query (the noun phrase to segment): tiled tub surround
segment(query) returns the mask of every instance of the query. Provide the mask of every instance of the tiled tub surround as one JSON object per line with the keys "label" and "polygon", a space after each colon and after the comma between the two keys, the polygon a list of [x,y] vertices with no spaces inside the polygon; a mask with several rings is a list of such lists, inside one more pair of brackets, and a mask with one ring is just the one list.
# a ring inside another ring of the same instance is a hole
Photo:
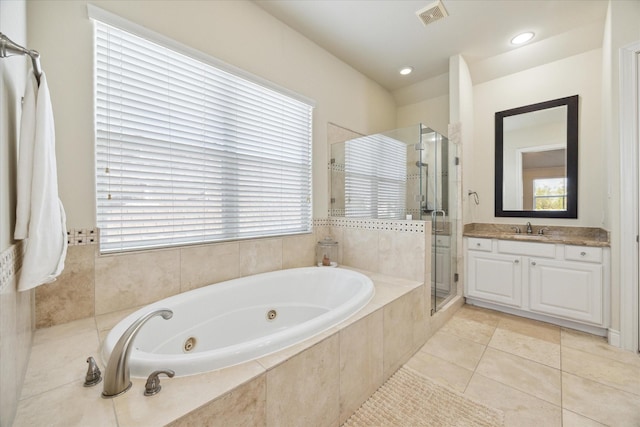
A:
{"label": "tiled tub surround", "polygon": [[109,400],[100,398],[102,384],[92,388],[82,387],[87,356],[98,354],[100,341],[112,327],[132,309],[91,317],[36,331],[32,354],[14,426],[49,425],[53,418],[60,425],[122,426],[193,425],[317,425],[337,426],[351,415],[386,379],[415,353],[437,329],[445,323],[463,303],[460,298],[434,316],[429,316],[428,289],[421,281],[402,279],[359,270],[373,279],[376,289],[375,297],[364,309],[334,328],[279,352],[233,367],[198,375],[171,379],[162,378],[163,390],[153,397],[143,397],[144,379],[133,379],[133,388],[122,396]]}
{"label": "tiled tub surround", "polygon": [[[47,328],[60,325],[52,331],[75,327],[75,321],[86,322],[88,318],[108,318],[110,314],[117,316],[121,310],[127,311],[187,290],[247,275],[287,268],[314,265],[316,242],[329,235],[340,242],[340,263],[421,283],[430,275],[430,223],[418,221],[347,220],[341,219],[314,219],[314,232],[306,235],[261,239],[104,256],[99,255],[95,237],[85,238],[92,229],[71,230],[65,270],[56,281],[27,292],[16,293],[16,277],[12,272],[2,288],[0,326],[0,416],[3,425],[9,425],[16,409],[31,348],[33,328]],[[51,364],[46,358],[47,351],[39,353],[42,342],[36,339],[33,349],[38,356],[31,357],[31,367],[44,365],[44,371],[56,372],[76,357],[74,365],[84,365],[87,354],[73,356],[69,353]],[[74,352],[78,345],[91,341],[87,334],[76,331],[67,351]],[[436,316],[425,318],[427,330],[434,330],[448,310]],[[56,345],[56,338],[46,338],[56,348],[65,349],[66,345]],[[36,335],[50,337],[48,330],[41,330]],[[44,390],[38,390],[22,395],[24,399]],[[423,296],[427,307],[430,303],[430,292]],[[454,306],[462,301],[456,300],[449,305]],[[19,268],[11,264],[14,272]]]}
{"label": "tiled tub surround", "polygon": [[315,265],[315,246],[318,241],[330,235],[340,243],[339,263],[366,270],[423,282],[430,267],[430,243],[429,222],[420,221],[348,220],[340,218],[314,220],[314,233],[292,236],[258,239],[109,255],[99,255],[98,246],[85,239],[77,244],[78,234],[74,233],[76,241],[71,239],[64,270],[57,281],[36,288],[36,328],[43,328],[79,319],[145,305],[182,292],[231,279],[283,269]]}
{"label": "tiled tub surround", "polygon": [[[550,226],[536,224],[532,224],[533,234],[526,234],[526,221],[520,224],[495,224],[479,223],[465,224],[463,233],[464,237],[491,238],[505,240],[513,240],[535,242],[560,243],[564,244],[585,246],[602,247],[610,247],[609,233],[605,230],[600,228],[584,227]],[[512,227],[519,227],[521,233],[516,233]],[[541,228],[544,229],[544,234],[540,235],[537,233]]]}

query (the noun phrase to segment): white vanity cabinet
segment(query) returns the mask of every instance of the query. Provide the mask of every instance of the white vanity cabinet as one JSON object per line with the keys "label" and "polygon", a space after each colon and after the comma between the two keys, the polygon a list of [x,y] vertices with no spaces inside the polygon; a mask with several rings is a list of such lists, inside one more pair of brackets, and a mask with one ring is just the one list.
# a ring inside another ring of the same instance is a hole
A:
{"label": "white vanity cabinet", "polygon": [[496,302],[519,308],[522,304],[522,278],[521,257],[517,256],[497,254],[470,250],[468,254],[467,263],[468,268],[467,277],[468,288],[467,295]]}
{"label": "white vanity cabinet", "polygon": [[568,245],[557,243],[520,241],[465,237],[466,270],[465,295],[470,303],[504,311],[604,335],[608,326],[609,248]]}
{"label": "white vanity cabinet", "polygon": [[600,325],[604,323],[603,314],[603,265],[569,261],[563,261],[532,258],[529,261],[529,288],[530,292],[529,309],[532,311]]}

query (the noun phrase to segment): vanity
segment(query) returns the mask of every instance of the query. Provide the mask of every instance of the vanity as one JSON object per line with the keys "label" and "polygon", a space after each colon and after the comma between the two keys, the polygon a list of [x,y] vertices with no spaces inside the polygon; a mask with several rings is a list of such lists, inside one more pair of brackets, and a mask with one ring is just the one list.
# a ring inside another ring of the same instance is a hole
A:
{"label": "vanity", "polygon": [[[517,233],[512,225],[484,224],[467,224],[464,231],[465,271],[465,295],[468,303],[548,322],[599,335],[606,336],[609,324],[610,252],[608,233],[600,228],[576,227],[546,227],[534,226],[531,235],[524,232]],[[537,234],[542,227],[544,234]]]}
{"label": "vanity", "polygon": [[608,232],[600,228],[586,227],[542,226],[544,219],[553,219],[555,225],[559,219],[578,220],[578,179],[579,95],[575,95],[495,112],[495,218],[519,218],[516,224],[494,224],[478,223],[465,225],[463,234],[465,261],[465,297],[469,303],[547,322],[607,337],[610,317],[610,246]]}

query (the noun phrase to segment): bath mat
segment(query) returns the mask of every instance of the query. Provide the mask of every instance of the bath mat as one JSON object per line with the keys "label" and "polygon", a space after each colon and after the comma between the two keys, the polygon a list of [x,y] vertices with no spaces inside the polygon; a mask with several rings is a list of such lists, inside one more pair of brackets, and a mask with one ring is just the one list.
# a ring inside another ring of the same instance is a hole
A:
{"label": "bath mat", "polygon": [[407,427],[429,426],[438,427],[490,427],[503,426],[504,415],[501,411],[487,407],[471,400],[456,392],[433,382],[407,367],[402,367],[375,392],[342,426],[347,427],[370,427],[375,426],[394,427],[398,426]]}

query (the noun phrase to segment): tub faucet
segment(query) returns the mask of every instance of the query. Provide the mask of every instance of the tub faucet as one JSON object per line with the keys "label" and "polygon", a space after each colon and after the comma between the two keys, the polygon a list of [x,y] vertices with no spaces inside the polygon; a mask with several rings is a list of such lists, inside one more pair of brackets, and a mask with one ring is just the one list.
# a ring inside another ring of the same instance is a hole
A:
{"label": "tub faucet", "polygon": [[527,222],[526,227],[526,233],[528,234],[532,234],[533,232],[532,227],[530,222]]}
{"label": "tub faucet", "polygon": [[130,380],[129,360],[132,349],[133,340],[140,329],[149,319],[158,315],[162,316],[166,321],[173,316],[173,312],[168,309],[157,309],[142,316],[126,329],[115,345],[110,355],[104,375],[104,386],[102,394],[102,398],[111,398],[122,394],[129,390],[132,384]]}

